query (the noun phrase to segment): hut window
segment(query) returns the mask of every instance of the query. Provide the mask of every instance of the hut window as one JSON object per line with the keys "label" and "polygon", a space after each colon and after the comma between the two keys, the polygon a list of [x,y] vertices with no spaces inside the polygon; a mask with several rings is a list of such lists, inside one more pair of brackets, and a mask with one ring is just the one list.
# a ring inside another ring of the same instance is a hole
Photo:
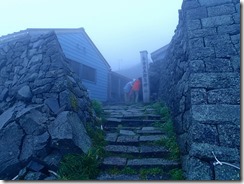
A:
{"label": "hut window", "polygon": [[81,76],[83,80],[84,79],[92,82],[96,82],[96,70],[93,68],[86,65],[83,65],[82,68],[82,72]]}

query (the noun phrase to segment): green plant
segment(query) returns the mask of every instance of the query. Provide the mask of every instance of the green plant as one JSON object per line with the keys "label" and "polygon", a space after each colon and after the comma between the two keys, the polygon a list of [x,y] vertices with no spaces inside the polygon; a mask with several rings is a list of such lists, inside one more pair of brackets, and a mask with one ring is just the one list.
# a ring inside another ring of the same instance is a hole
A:
{"label": "green plant", "polygon": [[59,180],[84,180],[95,179],[99,173],[99,163],[97,160],[96,153],[90,150],[88,153],[89,154],[80,154],[82,155],[76,154],[71,154],[65,155],[61,162],[61,163],[60,167],[58,171],[58,175],[60,176]]}
{"label": "green plant", "polygon": [[175,134],[172,120],[170,116],[170,112],[166,105],[165,105],[162,103],[156,102],[158,103],[156,103],[152,105],[155,109],[162,117],[164,119],[164,123],[156,122],[155,121],[154,126],[158,127],[164,131],[168,137],[156,142],[158,143],[156,144],[164,145],[169,149],[170,153],[170,159],[175,160],[175,159],[179,159],[180,155],[180,153],[178,145],[176,139],[176,134]]}
{"label": "green plant", "polygon": [[102,118],[104,114],[103,112],[102,105],[99,101],[95,100],[92,100],[92,108],[94,109],[96,116]]}
{"label": "green plant", "polygon": [[110,168],[107,172],[112,175],[117,175],[121,174],[130,175],[136,174],[138,173],[137,170],[129,167],[126,167],[122,169],[116,168],[118,167],[112,167],[114,168]]}
{"label": "green plant", "polygon": [[163,169],[161,168],[155,167],[157,168],[151,168],[143,169],[145,168],[141,169],[140,168],[139,175],[140,173],[140,178],[144,180],[148,178],[147,177],[150,175],[153,176],[162,174],[163,173]]}
{"label": "green plant", "polygon": [[171,176],[171,179],[174,180],[184,180],[183,171],[180,169],[176,169],[178,168],[170,170],[170,172],[169,172]]}
{"label": "green plant", "polygon": [[70,93],[69,98],[70,96],[70,101],[71,107],[73,110],[77,112],[78,110],[78,102],[76,96],[72,93]]}
{"label": "green plant", "polygon": [[75,154],[71,154],[67,155],[62,159],[60,167],[58,173],[60,175],[60,179],[63,180],[86,180],[95,179],[96,177],[99,173],[100,172],[99,167],[102,159],[105,153],[104,147],[106,143],[104,139],[105,134],[102,130],[94,128],[90,125],[86,126],[87,132],[90,137],[92,141],[92,147],[88,152],[87,154],[80,154],[82,155]]}

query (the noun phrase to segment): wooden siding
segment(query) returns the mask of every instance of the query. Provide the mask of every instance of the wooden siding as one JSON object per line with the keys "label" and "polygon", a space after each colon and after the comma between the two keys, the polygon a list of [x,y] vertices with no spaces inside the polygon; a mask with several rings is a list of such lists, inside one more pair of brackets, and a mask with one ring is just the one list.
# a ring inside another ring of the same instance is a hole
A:
{"label": "wooden siding", "polygon": [[82,31],[78,33],[58,33],[57,31],[57,36],[64,53],[67,58],[88,66],[94,68],[96,71],[96,82],[86,81],[87,80],[82,80],[85,87],[88,89],[89,93],[91,99],[95,99],[101,101],[107,101],[108,97],[108,73],[110,72],[110,68],[108,68],[108,66],[100,55],[100,54],[93,45],[87,36]]}

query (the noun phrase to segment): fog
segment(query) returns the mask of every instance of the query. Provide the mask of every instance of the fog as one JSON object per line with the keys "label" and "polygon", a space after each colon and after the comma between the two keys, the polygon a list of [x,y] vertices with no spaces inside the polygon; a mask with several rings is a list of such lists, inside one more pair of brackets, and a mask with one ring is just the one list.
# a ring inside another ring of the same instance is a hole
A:
{"label": "fog", "polygon": [[29,28],[78,28],[83,27],[91,39],[111,66],[112,70],[124,69],[135,65],[140,62],[140,51],[147,50],[150,58],[150,53],[169,43],[173,35],[178,23],[178,10],[181,9],[182,0],[171,0],[169,1],[161,0],[76,0],[7,0],[0,1],[0,23],[1,25],[0,36],[8,34]]}

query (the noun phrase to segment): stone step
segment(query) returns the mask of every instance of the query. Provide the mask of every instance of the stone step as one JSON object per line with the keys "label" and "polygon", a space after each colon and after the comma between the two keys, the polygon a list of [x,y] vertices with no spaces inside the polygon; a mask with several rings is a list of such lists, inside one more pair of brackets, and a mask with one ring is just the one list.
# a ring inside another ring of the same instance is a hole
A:
{"label": "stone step", "polygon": [[167,136],[163,134],[151,135],[121,135],[117,133],[107,133],[105,139],[109,144],[118,145],[134,145],[134,146],[147,142],[152,142],[159,141],[163,139],[167,138]]}
{"label": "stone step", "polygon": [[98,175],[97,180],[117,180],[130,181],[147,180],[171,180],[171,178],[170,174],[166,173],[159,174],[153,175],[148,174],[147,176],[141,176],[138,174],[111,174],[103,173],[99,176]]}
{"label": "stone step", "polygon": [[164,132],[158,128],[154,127],[128,127],[118,126],[116,127],[103,127],[106,132],[117,132],[121,130],[125,130],[132,131],[138,134],[164,134]]}
{"label": "stone step", "polygon": [[160,158],[143,158],[141,159],[131,159],[127,160],[127,162],[126,166],[133,168],[146,168],[159,167],[164,169],[164,171],[168,171],[172,169],[180,167],[180,163],[176,161],[168,160]]}
{"label": "stone step", "polygon": [[137,169],[144,168],[148,168],[159,167],[163,169],[165,170],[163,171],[168,171],[175,168],[179,168],[180,167],[180,163],[177,161],[168,160],[160,158],[149,158],[133,159],[129,159],[121,157],[105,157],[102,163],[102,167],[103,169],[107,169],[113,167],[121,168],[128,167]]}
{"label": "stone step", "polygon": [[108,168],[111,167],[125,167],[127,162],[127,159],[125,158],[119,157],[115,157],[115,156],[113,157],[108,157],[104,158],[102,165],[102,167]]}
{"label": "stone step", "polygon": [[131,181],[138,180],[136,181],[140,180],[140,179],[139,175],[135,175],[123,174],[114,175],[103,173],[105,174],[101,174],[98,178],[97,176],[97,180],[124,180],[129,181],[127,180]]}
{"label": "stone step", "polygon": [[112,118],[108,118],[106,122],[104,122],[104,126],[105,128],[112,127],[124,126],[125,127],[140,127],[147,126],[151,126],[158,120],[148,120],[132,119],[126,119]]}
{"label": "stone step", "polygon": [[161,146],[140,146],[136,147],[138,146],[119,145],[107,145],[105,148],[105,150],[112,153],[121,154],[130,154],[135,156],[152,157],[157,157],[168,156],[169,152],[170,151]]}

